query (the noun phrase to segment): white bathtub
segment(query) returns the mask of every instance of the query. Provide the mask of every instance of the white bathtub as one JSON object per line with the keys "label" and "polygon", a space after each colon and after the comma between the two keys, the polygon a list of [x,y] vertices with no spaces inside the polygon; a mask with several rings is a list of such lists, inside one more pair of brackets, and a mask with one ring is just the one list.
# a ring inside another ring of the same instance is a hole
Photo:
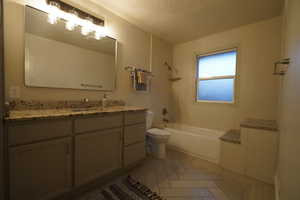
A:
{"label": "white bathtub", "polygon": [[219,163],[220,153],[220,142],[219,138],[224,134],[224,131],[215,130],[195,127],[190,126],[181,124],[176,124],[172,123],[174,124],[169,124],[166,130],[168,130],[171,134],[168,144],[167,144],[169,148],[177,150],[200,158],[217,164]]}

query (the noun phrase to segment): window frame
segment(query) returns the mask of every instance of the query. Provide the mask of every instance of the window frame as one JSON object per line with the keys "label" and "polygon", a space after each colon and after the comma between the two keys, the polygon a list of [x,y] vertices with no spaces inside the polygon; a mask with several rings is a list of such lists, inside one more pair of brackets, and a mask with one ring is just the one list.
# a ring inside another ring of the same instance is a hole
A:
{"label": "window frame", "polygon": [[[228,104],[235,104],[236,102],[236,86],[238,67],[238,62],[239,52],[238,47],[231,47],[233,48],[229,48],[218,50],[212,51],[202,54],[197,54],[196,57],[196,66],[195,83],[195,87],[196,91],[195,99],[196,103],[209,103]],[[199,61],[201,57],[202,57],[219,54],[229,52],[231,51],[236,51],[236,60],[235,75],[219,76],[214,76],[202,78],[199,77]],[[199,88],[198,88],[200,80],[217,80],[220,79],[233,79],[233,88],[232,101],[226,101],[206,100],[199,100],[198,97],[198,92]]]}

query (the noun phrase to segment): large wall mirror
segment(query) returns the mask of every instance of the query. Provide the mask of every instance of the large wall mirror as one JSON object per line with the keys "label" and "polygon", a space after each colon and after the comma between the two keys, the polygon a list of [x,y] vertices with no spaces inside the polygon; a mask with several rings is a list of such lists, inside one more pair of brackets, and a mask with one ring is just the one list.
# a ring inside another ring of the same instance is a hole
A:
{"label": "large wall mirror", "polygon": [[50,24],[47,22],[48,14],[26,5],[25,10],[25,85],[31,87],[64,88],[78,89],[111,91],[115,89],[116,68],[116,61],[117,41],[109,37],[104,37],[99,40],[92,37],[82,35],[79,26],[72,31],[65,29],[65,20],[59,20],[57,24]]}

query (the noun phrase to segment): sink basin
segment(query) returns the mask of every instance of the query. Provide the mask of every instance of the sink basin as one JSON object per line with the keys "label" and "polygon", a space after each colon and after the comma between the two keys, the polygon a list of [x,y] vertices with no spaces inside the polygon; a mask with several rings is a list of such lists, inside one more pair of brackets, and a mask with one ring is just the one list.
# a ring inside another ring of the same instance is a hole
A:
{"label": "sink basin", "polygon": [[74,112],[78,112],[89,111],[98,110],[99,108],[92,107],[90,108],[75,108],[71,110]]}

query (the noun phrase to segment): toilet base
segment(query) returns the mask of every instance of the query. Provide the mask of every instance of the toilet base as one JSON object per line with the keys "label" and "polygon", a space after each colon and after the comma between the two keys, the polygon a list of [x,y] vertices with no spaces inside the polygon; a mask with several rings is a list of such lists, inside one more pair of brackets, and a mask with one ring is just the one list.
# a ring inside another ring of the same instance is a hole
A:
{"label": "toilet base", "polygon": [[147,135],[146,137],[150,152],[150,154],[154,157],[159,159],[163,159],[166,158],[166,145],[169,139],[170,135],[170,133],[165,130],[153,128],[154,129],[151,129],[147,130]]}
{"label": "toilet base", "polygon": [[150,154],[155,158],[161,159],[165,159],[166,157],[166,144],[164,143],[151,143],[150,146]]}
{"label": "toilet base", "polygon": [[154,157],[161,159],[165,159],[166,157],[166,144],[159,144],[153,149],[155,149],[154,152]]}

